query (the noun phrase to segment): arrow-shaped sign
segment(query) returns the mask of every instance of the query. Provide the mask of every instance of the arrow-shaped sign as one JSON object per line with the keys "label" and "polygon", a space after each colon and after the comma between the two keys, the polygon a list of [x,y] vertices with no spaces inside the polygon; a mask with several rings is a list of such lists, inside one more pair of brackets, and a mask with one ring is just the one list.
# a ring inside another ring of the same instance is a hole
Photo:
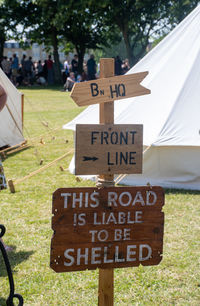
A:
{"label": "arrow-shaped sign", "polygon": [[83,161],[95,161],[99,159],[97,157],[93,157],[83,156]]}
{"label": "arrow-shaped sign", "polygon": [[140,73],[130,74],[128,75],[116,76],[108,78],[103,78],[86,82],[76,83],[75,84],[72,90],[71,95],[72,98],[78,106],[82,106],[94,104],[99,103],[103,103],[126,98],[148,94],[150,94],[150,90],[140,85],[140,82],[147,76],[148,72],[142,72]]}

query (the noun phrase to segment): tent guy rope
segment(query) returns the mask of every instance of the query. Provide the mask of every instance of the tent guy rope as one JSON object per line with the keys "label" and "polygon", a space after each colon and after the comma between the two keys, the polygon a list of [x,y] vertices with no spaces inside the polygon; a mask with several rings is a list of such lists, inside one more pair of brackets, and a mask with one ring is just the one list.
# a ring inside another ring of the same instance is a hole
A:
{"label": "tent guy rope", "polygon": [[45,170],[53,165],[59,161],[63,159],[68,155],[74,151],[74,149],[72,149],[66,153],[53,161],[42,167],[32,172],[26,176],[22,178],[18,179],[14,181],[12,179],[8,180],[8,183],[11,193],[15,193],[15,185],[20,183],[33,176]]}

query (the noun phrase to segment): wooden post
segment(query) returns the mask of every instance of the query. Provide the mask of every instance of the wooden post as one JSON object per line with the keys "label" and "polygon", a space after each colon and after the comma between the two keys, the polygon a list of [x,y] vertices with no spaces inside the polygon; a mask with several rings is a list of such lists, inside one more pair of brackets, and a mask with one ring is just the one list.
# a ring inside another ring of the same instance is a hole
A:
{"label": "wooden post", "polygon": [[[99,269],[99,283],[98,306],[112,306],[114,303],[114,269]],[[110,102],[99,104],[99,108],[100,113],[99,122],[101,124],[114,124],[114,101]],[[109,58],[105,59],[101,58],[100,61],[100,78],[105,78],[114,76],[114,59]],[[97,187],[101,188],[106,187],[114,186],[114,175],[102,175],[98,177]]]}

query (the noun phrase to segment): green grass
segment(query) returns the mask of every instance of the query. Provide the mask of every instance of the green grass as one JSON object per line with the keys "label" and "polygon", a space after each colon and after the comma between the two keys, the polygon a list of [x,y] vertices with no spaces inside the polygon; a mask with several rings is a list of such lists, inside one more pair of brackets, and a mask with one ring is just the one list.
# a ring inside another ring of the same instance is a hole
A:
{"label": "green grass", "polygon": [[[97,305],[98,289],[98,271],[75,272],[69,273],[56,273],[49,268],[50,254],[50,245],[52,233],[51,226],[51,200],[52,194],[57,188],[66,187],[94,186],[93,181],[76,181],[74,176],[66,170],[72,157],[72,152],[69,156],[51,167],[21,183],[16,185],[16,193],[12,194],[8,189],[0,192],[0,204],[1,222],[5,225],[7,230],[3,240],[14,248],[14,252],[8,254],[14,274],[15,291],[23,296],[26,305]],[[165,217],[164,251],[162,262],[157,266],[120,269],[115,269],[115,305],[200,305],[200,192],[196,192],[172,190],[166,190]],[[27,139],[32,138],[28,141],[32,146],[26,150],[10,155],[3,163],[6,178],[15,180],[25,176],[41,167],[38,162],[43,158],[45,165],[67,152],[73,147],[73,132],[62,129],[62,125],[74,118],[82,109],[78,108],[66,92],[62,92],[57,88],[26,88],[20,89],[25,95],[25,114],[24,119],[25,123],[24,134]],[[8,280],[4,265],[0,254],[0,305],[4,305],[9,293]],[[43,125],[42,122],[48,122],[49,129]],[[60,170],[61,165],[66,171]],[[44,144],[40,143],[42,137]]]}

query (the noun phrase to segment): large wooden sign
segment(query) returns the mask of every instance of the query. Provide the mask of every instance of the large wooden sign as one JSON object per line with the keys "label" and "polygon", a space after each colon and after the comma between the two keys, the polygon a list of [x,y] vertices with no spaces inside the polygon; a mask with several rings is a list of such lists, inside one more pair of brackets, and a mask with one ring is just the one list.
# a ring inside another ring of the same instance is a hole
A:
{"label": "large wooden sign", "polygon": [[72,98],[78,106],[84,106],[99,103],[109,102],[115,100],[123,99],[131,97],[143,95],[150,94],[150,90],[140,85],[140,82],[147,76],[148,72],[142,72],[133,74],[103,78],[96,80],[89,81],[87,82],[75,83],[71,93]]}
{"label": "large wooden sign", "polygon": [[81,270],[101,268],[116,268],[136,266],[140,264],[147,266],[150,265],[157,265],[162,260],[163,240],[164,214],[161,210],[164,203],[164,193],[162,187],[112,187],[100,189],[96,188],[62,188],[54,192],[53,197],[53,207],[52,228],[54,232],[51,243],[51,255],[50,264],[51,268],[57,272],[79,271]]}
{"label": "large wooden sign", "polygon": [[81,175],[100,174],[125,174],[142,173],[142,161],[143,139],[143,125],[129,125],[122,124],[114,125],[110,124],[104,125],[83,125],[76,125],[76,139],[75,162],[75,174]]}

